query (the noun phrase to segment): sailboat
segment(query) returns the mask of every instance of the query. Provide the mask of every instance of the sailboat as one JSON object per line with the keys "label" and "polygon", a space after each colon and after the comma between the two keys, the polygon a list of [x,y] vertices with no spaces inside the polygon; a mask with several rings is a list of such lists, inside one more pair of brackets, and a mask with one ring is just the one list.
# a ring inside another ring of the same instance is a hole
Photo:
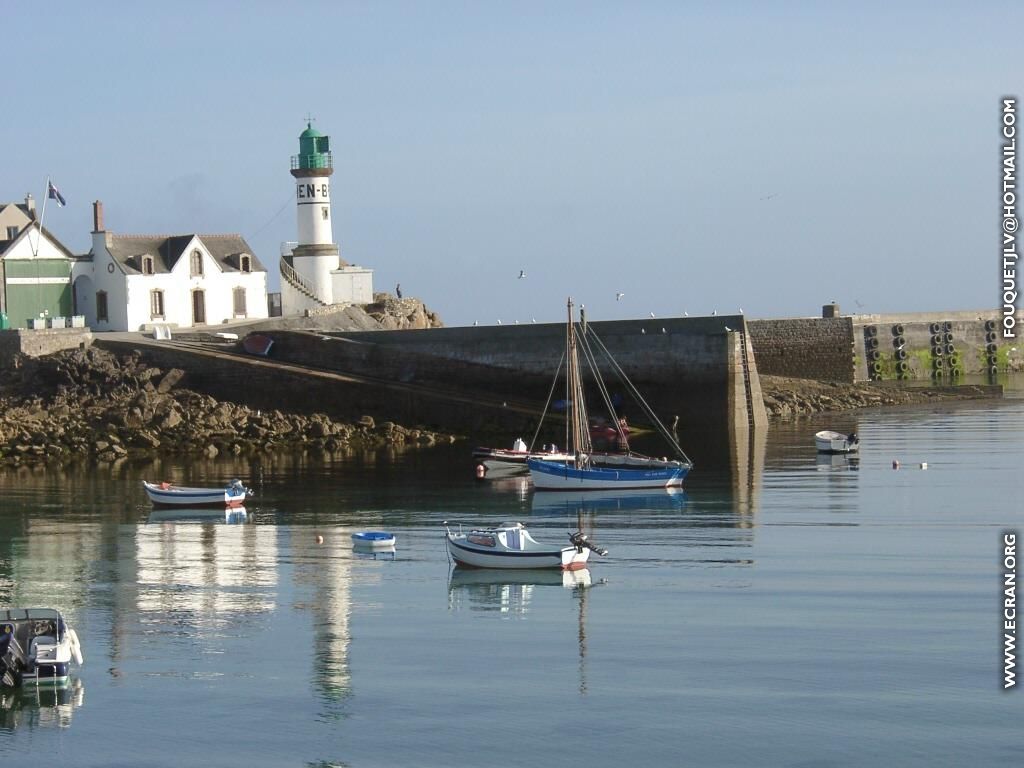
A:
{"label": "sailboat", "polygon": [[[673,435],[664,426],[629,381],[592,329],[588,329],[582,313],[578,332],[573,320],[573,303],[571,298],[567,301],[568,317],[566,343],[566,370],[567,443],[572,449],[572,457],[562,460],[532,457],[527,462],[534,485],[539,490],[572,490],[680,487],[692,465]],[[580,364],[581,347],[609,412],[614,412],[608,392],[597,368],[594,348],[604,353],[653,424],[672,447],[678,459],[650,457],[630,451],[624,428],[619,431],[619,444],[626,448],[622,453],[595,453],[591,440],[591,432],[587,415]]]}

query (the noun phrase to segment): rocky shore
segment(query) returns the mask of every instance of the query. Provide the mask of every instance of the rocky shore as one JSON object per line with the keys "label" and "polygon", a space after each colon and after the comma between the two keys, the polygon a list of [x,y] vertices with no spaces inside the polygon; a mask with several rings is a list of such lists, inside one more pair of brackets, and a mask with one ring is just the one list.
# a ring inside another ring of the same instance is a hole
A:
{"label": "rocky shore", "polygon": [[971,385],[919,387],[885,387],[869,383],[854,383],[828,382],[761,375],[760,380],[763,398],[769,418],[785,419],[822,412],[848,410],[862,408],[990,398],[998,395],[1000,390],[994,387]]}
{"label": "rocky shore", "polygon": [[455,440],[451,435],[404,427],[390,422],[376,423],[367,415],[355,423],[340,423],[322,414],[305,415],[254,410],[176,386],[184,374],[178,369],[163,370],[146,364],[139,353],[119,357],[95,348],[64,352],[42,358],[20,357],[12,367],[0,369],[0,466],[81,460],[112,461],[131,456],[166,454],[191,454],[212,457],[224,452],[242,454],[307,449],[334,452],[350,448],[395,445],[428,445]]}

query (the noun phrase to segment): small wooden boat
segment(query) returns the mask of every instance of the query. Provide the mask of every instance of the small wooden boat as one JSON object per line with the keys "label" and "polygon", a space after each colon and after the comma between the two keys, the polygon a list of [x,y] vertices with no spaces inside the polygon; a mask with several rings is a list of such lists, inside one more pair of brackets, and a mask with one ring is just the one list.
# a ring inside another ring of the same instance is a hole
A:
{"label": "small wooden boat", "polygon": [[179,486],[166,482],[157,484],[143,481],[144,487],[149,498],[155,507],[212,508],[238,507],[243,506],[247,495],[252,492],[235,478],[226,487],[216,488],[208,488]]}
{"label": "small wooden boat", "polygon": [[374,550],[394,549],[396,540],[395,535],[391,533],[382,531],[364,531],[353,533],[351,537],[354,547],[359,549]]}
{"label": "small wooden boat", "polygon": [[816,447],[819,452],[840,454],[841,453],[852,453],[859,451],[859,439],[855,432],[848,435],[833,431],[824,430],[815,433],[815,441]]}
{"label": "small wooden boat", "polygon": [[586,536],[579,531],[569,534],[570,546],[560,547],[542,544],[534,540],[523,524],[518,522],[509,522],[493,528],[478,528],[463,533],[461,526],[454,532],[445,522],[446,540],[449,553],[453,560],[460,565],[479,568],[521,568],[525,569],[552,568],[571,570],[585,568],[591,551],[604,555],[608,551],[592,544]]}
{"label": "small wooden boat", "polygon": [[267,336],[260,334],[249,334],[241,342],[243,350],[249,354],[259,356],[269,356],[269,352],[274,343],[273,339]]}
{"label": "small wooden boat", "polygon": [[79,639],[74,630],[69,627],[59,610],[46,608],[0,609],[0,686],[17,687],[28,684],[61,686],[68,682],[71,661],[81,665],[83,660]]}

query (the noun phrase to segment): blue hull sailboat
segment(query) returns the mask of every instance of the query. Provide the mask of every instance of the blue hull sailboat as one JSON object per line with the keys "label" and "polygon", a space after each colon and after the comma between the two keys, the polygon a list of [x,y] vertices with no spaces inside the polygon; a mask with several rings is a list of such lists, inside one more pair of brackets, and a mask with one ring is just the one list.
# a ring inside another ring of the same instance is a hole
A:
{"label": "blue hull sailboat", "polygon": [[527,462],[534,485],[538,490],[567,490],[665,488],[679,487],[692,466],[673,435],[664,426],[614,362],[612,367],[622,375],[623,381],[648,417],[670,444],[679,458],[675,459],[649,457],[629,450],[624,420],[614,420],[618,430],[618,444],[626,449],[619,453],[595,453],[591,441],[591,432],[586,410],[579,355],[581,346],[609,412],[614,411],[596,364],[595,348],[611,360],[611,354],[581,316],[578,333],[572,317],[572,298],[568,302],[568,317],[565,358],[567,362],[566,391],[568,444],[572,446],[571,456],[565,459],[529,458]]}

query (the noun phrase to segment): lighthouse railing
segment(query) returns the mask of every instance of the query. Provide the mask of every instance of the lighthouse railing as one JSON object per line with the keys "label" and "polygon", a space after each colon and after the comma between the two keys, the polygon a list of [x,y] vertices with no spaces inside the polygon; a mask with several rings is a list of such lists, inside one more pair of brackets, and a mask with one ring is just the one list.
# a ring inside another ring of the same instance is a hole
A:
{"label": "lighthouse railing", "polygon": [[298,290],[324,307],[328,304],[318,297],[312,286],[304,280],[290,264],[283,257],[279,265],[281,277]]}

